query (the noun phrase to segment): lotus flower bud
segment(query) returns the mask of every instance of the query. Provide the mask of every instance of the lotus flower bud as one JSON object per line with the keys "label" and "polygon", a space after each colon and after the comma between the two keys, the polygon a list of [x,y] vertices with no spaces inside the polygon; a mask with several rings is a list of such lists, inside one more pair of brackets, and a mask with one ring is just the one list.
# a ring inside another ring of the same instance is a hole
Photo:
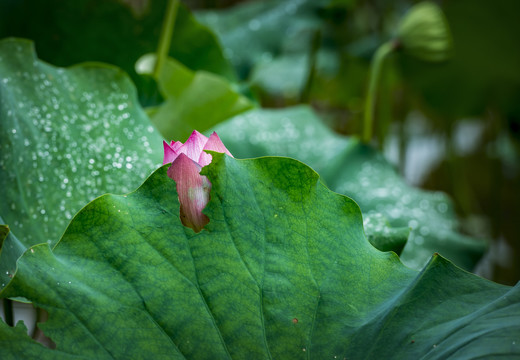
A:
{"label": "lotus flower bud", "polygon": [[442,11],[439,6],[434,3],[426,1],[417,4],[411,8],[401,21],[399,27],[397,34],[397,39],[403,50],[423,60],[435,62],[436,61],[443,61],[449,58],[452,47],[452,39],[448,24]]}
{"label": "lotus flower bud", "polygon": [[209,138],[194,130],[185,143],[172,141],[170,144],[163,142],[164,148],[164,157],[163,164],[172,163],[167,173],[169,177],[175,180],[180,204],[180,217],[183,224],[188,227],[192,228],[195,232],[199,232],[210,220],[202,211],[208,203],[210,195],[211,184],[207,177],[200,175],[201,168],[211,163],[212,159],[211,155],[204,152],[204,150],[209,150],[223,153],[232,156],[214,131]]}

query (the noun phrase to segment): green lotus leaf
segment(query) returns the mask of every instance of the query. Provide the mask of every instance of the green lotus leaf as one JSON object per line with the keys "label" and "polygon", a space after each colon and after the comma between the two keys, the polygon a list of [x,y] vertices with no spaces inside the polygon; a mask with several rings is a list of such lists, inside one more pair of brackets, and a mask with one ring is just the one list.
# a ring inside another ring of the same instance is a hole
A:
{"label": "green lotus leaf", "polygon": [[79,357],[89,359],[167,358],[172,359],[292,359],[361,358],[412,359],[424,357],[438,359],[520,355],[520,348],[514,344],[520,334],[520,287],[511,288],[487,281],[459,269],[436,254],[421,272],[404,267],[394,253],[377,251],[364,237],[361,212],[355,202],[326,188],[312,169],[294,159],[274,157],[239,160],[213,152],[213,162],[202,170],[212,183],[211,199],[205,212],[211,220],[205,229],[196,234],[181,224],[175,184],[167,175],[167,165],[154,172],[138,190],[125,196],[105,195],[91,202],[75,216],[61,240],[52,250],[47,244],[34,245],[20,258],[16,275],[0,296],[23,296],[49,312],[49,319],[39,326],[56,344],[56,350],[45,349],[22,334],[23,324],[13,328],[0,324],[0,356],[4,359],[34,358],[47,359]]}
{"label": "green lotus leaf", "polygon": [[107,192],[124,193],[136,187],[161,163],[162,152],[160,148],[161,138],[149,121],[137,100],[135,88],[126,74],[117,68],[95,63],[89,63],[64,69],[52,66],[37,59],[31,43],[27,41],[11,39],[0,41],[0,137],[0,186],[2,193],[0,204],[0,215],[16,236],[17,242],[11,235],[6,239],[0,259],[0,283],[6,283],[9,279],[8,275],[14,271],[15,261],[24,249],[35,244],[48,242],[53,245],[58,241],[73,215],[90,200]]}
{"label": "green lotus leaf", "polygon": [[416,269],[421,269],[436,251],[465,269],[472,270],[486,248],[486,243],[481,240],[470,238],[458,232],[458,224],[451,201],[444,193],[423,191],[407,185],[383,156],[368,146],[362,144],[356,138],[341,136],[328,129],[309,107],[298,106],[281,110],[256,109],[237,116],[219,125],[214,128],[233,155],[240,158],[274,155],[293,157],[307,164],[319,173],[325,183],[333,190],[352,197],[358,204],[366,217],[373,214],[381,214],[393,228],[411,228],[410,237],[400,256],[406,265]]}

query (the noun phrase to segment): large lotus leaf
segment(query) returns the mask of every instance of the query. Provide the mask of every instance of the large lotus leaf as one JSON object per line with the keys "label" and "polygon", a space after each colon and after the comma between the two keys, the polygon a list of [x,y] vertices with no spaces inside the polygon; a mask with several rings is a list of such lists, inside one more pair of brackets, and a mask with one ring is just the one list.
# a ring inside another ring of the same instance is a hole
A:
{"label": "large lotus leaf", "polygon": [[[235,115],[253,108],[253,103],[234,89],[232,84],[224,78],[205,71],[192,71],[174,59],[167,57],[156,80],[160,91],[165,100],[161,105],[147,110],[153,123],[161,133],[165,139],[171,140],[184,141],[191,133],[195,129],[203,131]],[[156,57],[152,54],[146,54],[137,63],[138,73],[152,75]]]}
{"label": "large lotus leaf", "polygon": [[240,158],[256,157],[267,155],[277,155],[293,157],[313,167],[322,177],[325,183],[333,190],[352,197],[359,205],[366,215],[377,213],[382,214],[392,226],[397,228],[408,227],[412,228],[409,240],[401,253],[401,260],[408,266],[418,269],[422,268],[434,252],[438,252],[465,269],[472,269],[485,249],[485,243],[465,236],[457,232],[458,225],[450,199],[444,193],[423,191],[407,185],[394,169],[381,155],[371,148],[362,144],[355,138],[344,137],[334,133],[319,119],[309,107],[300,106],[279,110],[253,110],[237,116],[214,128],[233,155]]}
{"label": "large lotus leaf", "polygon": [[[14,243],[7,239],[0,260],[0,278],[5,282],[7,272],[12,273],[19,249],[38,243],[56,243],[74,214],[89,201],[106,192],[124,193],[138,186],[162,160],[162,150],[153,144],[161,143],[161,138],[151,124],[138,103],[134,87],[126,74],[119,69],[101,64],[86,64],[65,69],[52,66],[37,59],[30,42],[19,40],[2,40],[0,45],[0,187],[2,194],[0,205],[0,215],[19,240]],[[5,255],[13,250],[12,256]]]}
{"label": "large lotus leaf", "polygon": [[495,284],[463,271],[436,255],[421,273],[402,266],[395,254],[379,252],[365,240],[360,209],[351,199],[328,190],[309,167],[291,158],[266,158],[239,160],[214,152],[212,164],[203,170],[213,184],[211,199],[205,212],[211,220],[206,229],[197,234],[181,225],[175,184],[166,175],[167,166],[161,167],[135,192],[125,196],[105,195],[90,203],[76,215],[61,240],[52,251],[46,243],[34,246],[19,259],[16,275],[0,296],[24,296],[49,312],[49,320],[39,326],[58,345],[56,350],[45,349],[22,334],[23,325],[12,328],[0,324],[0,354],[3,359],[35,358],[44,359],[80,357],[94,359],[160,358],[199,359],[354,359],[361,358],[414,359],[424,357],[435,359],[520,355],[520,347],[514,344],[520,335],[520,289]]}
{"label": "large lotus leaf", "polygon": [[[134,65],[138,58],[144,54],[156,51],[164,15],[167,5],[167,0],[142,1],[99,0],[76,0],[72,1],[52,0],[44,1],[29,0],[25,1],[0,1],[0,38],[11,36],[29,38],[35,41],[37,51],[41,58],[56,65],[67,66],[86,61],[101,61],[119,66],[135,80],[139,80],[134,70]],[[190,68],[196,70],[202,69],[222,75],[230,79],[235,79],[234,70],[224,57],[220,46],[214,34],[206,27],[197,22],[186,7],[180,3],[177,15],[169,54]]]}

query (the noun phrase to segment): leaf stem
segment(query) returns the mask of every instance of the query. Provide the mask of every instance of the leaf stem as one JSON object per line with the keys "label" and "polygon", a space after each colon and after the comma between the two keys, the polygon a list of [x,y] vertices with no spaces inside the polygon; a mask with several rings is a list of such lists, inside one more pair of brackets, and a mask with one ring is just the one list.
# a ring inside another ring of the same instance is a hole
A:
{"label": "leaf stem", "polygon": [[395,41],[390,41],[381,45],[376,51],[371,62],[369,80],[369,86],[365,102],[365,106],[363,126],[362,141],[367,144],[372,138],[375,107],[375,102],[377,95],[378,85],[383,62],[387,55],[395,49],[396,45]]}
{"label": "leaf stem", "polygon": [[313,34],[311,41],[311,47],[309,55],[308,70],[307,76],[304,87],[300,96],[300,102],[305,103],[309,103],[311,90],[316,71],[317,54],[320,47],[321,41],[321,30],[317,29]]}
{"label": "leaf stem", "polygon": [[178,12],[179,0],[169,0],[162,26],[158,47],[157,52],[157,56],[155,65],[154,70],[154,76],[157,80],[161,71],[163,64],[166,60],[171,45],[171,41],[175,24],[177,12]]}

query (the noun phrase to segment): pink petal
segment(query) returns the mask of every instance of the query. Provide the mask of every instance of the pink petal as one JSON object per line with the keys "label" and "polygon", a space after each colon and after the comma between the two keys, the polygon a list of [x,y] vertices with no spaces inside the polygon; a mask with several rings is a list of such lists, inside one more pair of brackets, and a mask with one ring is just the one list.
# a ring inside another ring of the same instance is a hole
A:
{"label": "pink petal", "polygon": [[209,221],[208,217],[201,212],[209,201],[209,197],[211,184],[207,178],[199,174],[201,167],[187,156],[183,154],[179,154],[168,170],[168,176],[175,180],[180,203],[180,215],[182,223],[186,226],[192,228],[195,232],[199,232]]}
{"label": "pink petal", "polygon": [[194,161],[198,161],[198,160],[203,149],[208,140],[208,138],[197,131],[195,129],[190,136],[186,141],[177,151],[186,155]]}
{"label": "pink petal", "polygon": [[177,157],[178,155],[177,151],[170,145],[167,142],[163,141],[164,154],[163,165],[169,163],[173,162]]}
{"label": "pink petal", "polygon": [[[204,150],[209,150],[227,154],[232,157],[232,155],[224,145],[219,137],[215,131],[210,136],[203,149]],[[211,155],[206,153],[202,151],[197,162],[203,167],[211,163],[212,159]]]}
{"label": "pink petal", "polygon": [[174,142],[176,141],[171,141],[170,146],[174,151],[177,151],[183,144],[182,142],[178,141]]}

